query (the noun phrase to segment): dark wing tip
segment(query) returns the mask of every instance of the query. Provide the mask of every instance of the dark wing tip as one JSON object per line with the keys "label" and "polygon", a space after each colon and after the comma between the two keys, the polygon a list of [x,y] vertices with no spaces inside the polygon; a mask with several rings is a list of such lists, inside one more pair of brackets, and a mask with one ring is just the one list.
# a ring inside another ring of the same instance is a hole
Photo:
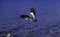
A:
{"label": "dark wing tip", "polygon": [[36,10],[34,8],[30,8],[31,12],[34,12]]}
{"label": "dark wing tip", "polygon": [[36,14],[36,12],[34,8],[32,8],[34,7],[30,8],[30,12],[33,12],[35,16]]}
{"label": "dark wing tip", "polygon": [[26,18],[30,16],[26,15],[21,15],[20,17],[22,18]]}

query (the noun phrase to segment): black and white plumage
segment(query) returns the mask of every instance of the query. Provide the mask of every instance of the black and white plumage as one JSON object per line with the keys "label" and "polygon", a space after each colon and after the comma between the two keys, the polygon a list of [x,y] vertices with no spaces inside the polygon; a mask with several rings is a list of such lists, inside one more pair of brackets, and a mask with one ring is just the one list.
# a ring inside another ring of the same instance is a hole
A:
{"label": "black and white plumage", "polygon": [[30,12],[34,14],[35,16],[36,14],[36,12],[34,8],[30,8]]}
{"label": "black and white plumage", "polygon": [[36,12],[34,8],[30,8],[30,15],[21,15],[21,18],[25,18],[23,19],[28,20],[36,22],[37,21],[36,18]]}

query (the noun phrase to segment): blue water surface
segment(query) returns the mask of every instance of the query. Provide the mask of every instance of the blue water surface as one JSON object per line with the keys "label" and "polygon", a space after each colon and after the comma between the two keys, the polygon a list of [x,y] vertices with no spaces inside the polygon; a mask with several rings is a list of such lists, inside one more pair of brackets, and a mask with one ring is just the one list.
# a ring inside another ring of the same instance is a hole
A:
{"label": "blue water surface", "polygon": [[[10,31],[14,37],[59,37],[60,35],[60,0],[0,0],[0,36],[2,37],[4,33],[5,34],[7,35]],[[36,14],[37,22],[27,21],[23,20],[25,19],[20,18],[21,15],[25,14],[29,15],[30,11],[30,8],[33,7],[36,9]]]}

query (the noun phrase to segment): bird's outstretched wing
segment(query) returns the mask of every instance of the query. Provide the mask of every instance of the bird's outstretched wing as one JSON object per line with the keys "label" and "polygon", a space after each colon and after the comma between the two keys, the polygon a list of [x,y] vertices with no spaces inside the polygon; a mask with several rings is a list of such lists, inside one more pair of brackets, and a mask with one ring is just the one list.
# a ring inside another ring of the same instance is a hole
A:
{"label": "bird's outstretched wing", "polygon": [[22,15],[19,17],[24,18],[31,18],[27,15]]}
{"label": "bird's outstretched wing", "polygon": [[21,15],[20,17],[26,20],[30,20],[32,18],[30,16],[26,15]]}
{"label": "bird's outstretched wing", "polygon": [[32,12],[35,16],[36,14],[36,12],[34,8],[32,8],[34,7],[30,8],[30,12]]}

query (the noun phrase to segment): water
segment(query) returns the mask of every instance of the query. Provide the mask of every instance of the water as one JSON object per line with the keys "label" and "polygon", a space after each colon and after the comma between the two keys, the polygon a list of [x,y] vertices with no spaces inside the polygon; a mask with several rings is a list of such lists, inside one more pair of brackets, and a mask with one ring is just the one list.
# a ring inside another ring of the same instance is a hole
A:
{"label": "water", "polygon": [[[58,36],[59,37],[60,35],[59,35],[59,32],[60,32],[60,25],[59,25],[60,23],[57,23],[60,22],[60,1],[57,0],[0,0],[0,31],[1,32],[0,35],[5,33],[7,35],[11,31],[11,32],[13,34],[14,37],[48,37],[49,36],[49,37],[53,37],[56,36],[57,37]],[[20,18],[20,15],[25,14],[29,15],[29,12],[30,12],[30,7],[32,7],[33,6],[36,9],[37,15],[36,18],[37,18],[37,22],[26,21],[24,19]],[[51,36],[51,34],[53,35],[55,32],[58,32],[58,34],[57,35]],[[34,32],[31,32],[31,31],[34,31]],[[56,27],[55,25],[57,25]],[[3,33],[2,31],[4,31]],[[6,33],[5,32],[6,32]],[[32,34],[31,33],[32,33]]]}

